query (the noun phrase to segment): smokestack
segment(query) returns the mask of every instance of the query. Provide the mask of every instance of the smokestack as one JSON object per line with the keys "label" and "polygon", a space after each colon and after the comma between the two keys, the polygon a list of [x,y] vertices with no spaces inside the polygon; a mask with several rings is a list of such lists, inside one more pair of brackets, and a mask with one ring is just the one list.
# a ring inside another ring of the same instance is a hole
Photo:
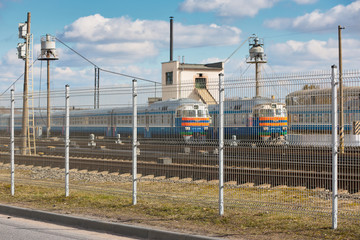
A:
{"label": "smokestack", "polygon": [[170,20],[170,61],[173,61],[173,18],[171,15]]}

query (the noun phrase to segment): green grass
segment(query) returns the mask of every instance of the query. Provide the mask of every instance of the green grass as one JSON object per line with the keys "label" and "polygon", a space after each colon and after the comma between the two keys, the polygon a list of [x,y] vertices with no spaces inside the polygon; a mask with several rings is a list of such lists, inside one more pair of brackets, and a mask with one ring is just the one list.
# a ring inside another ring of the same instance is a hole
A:
{"label": "green grass", "polygon": [[[345,218],[339,219],[339,227],[336,231],[331,229],[331,216],[318,216],[314,214],[296,214],[289,212],[255,210],[249,207],[226,207],[224,216],[219,216],[217,205],[190,201],[179,200],[169,197],[171,191],[177,195],[185,190],[184,185],[177,184],[150,182],[142,182],[140,188],[146,189],[150,187],[169,193],[168,197],[156,197],[139,191],[138,204],[132,205],[131,192],[126,191],[114,193],[111,189],[121,189],[121,184],[102,183],[97,186],[105,191],[88,191],[81,187],[75,188],[75,182],[71,186],[70,197],[64,197],[64,188],[51,186],[50,179],[46,188],[44,184],[38,185],[33,185],[35,181],[33,180],[27,183],[16,184],[15,196],[10,196],[10,184],[0,182],[0,203],[62,213],[68,213],[113,221],[151,226],[155,226],[169,230],[181,231],[213,236],[223,236],[232,239],[242,238],[261,239],[360,239],[360,220],[355,221]],[[188,196],[200,194],[213,195],[217,186],[199,185],[194,187],[194,191],[186,192]],[[250,188],[238,196],[255,202],[256,193]],[[296,196],[296,191],[285,190],[290,191],[291,199],[303,199],[305,195]],[[263,193],[276,198],[274,191],[268,190]],[[289,195],[280,190],[282,197]]]}

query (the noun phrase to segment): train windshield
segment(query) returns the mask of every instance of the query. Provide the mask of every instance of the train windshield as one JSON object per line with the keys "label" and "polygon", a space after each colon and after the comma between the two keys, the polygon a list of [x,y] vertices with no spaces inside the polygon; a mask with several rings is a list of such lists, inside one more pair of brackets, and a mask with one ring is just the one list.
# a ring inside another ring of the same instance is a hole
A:
{"label": "train windshield", "polygon": [[197,114],[198,112],[198,117],[209,117],[208,110],[198,110],[198,111]]}
{"label": "train windshield", "polygon": [[196,117],[196,110],[183,110],[183,117]]}
{"label": "train windshield", "polygon": [[286,109],[276,109],[276,115],[280,117],[286,117],[287,115]]}
{"label": "train windshield", "polygon": [[261,109],[260,112],[260,117],[271,117],[275,116],[275,112],[274,109]]}

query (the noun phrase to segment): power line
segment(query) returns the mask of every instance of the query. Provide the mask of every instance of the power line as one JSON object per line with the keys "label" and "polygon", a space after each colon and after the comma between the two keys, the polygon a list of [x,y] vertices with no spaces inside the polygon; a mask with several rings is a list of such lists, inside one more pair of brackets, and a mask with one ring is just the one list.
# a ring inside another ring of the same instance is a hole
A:
{"label": "power line", "polygon": [[234,52],[224,61],[224,65],[238,50],[246,43],[244,42],[247,42],[250,37],[246,38]]}
{"label": "power line", "polygon": [[[23,73],[16,79],[18,80],[16,80],[3,92],[0,96],[3,96],[10,88],[11,90],[11,87],[15,85],[17,81],[21,79],[24,75],[24,73]],[[36,59],[35,59],[30,67],[33,67],[35,62],[38,60]]]}
{"label": "power line", "polygon": [[17,81],[21,79],[24,75],[24,72],[23,74],[19,76],[19,78],[12,83],[0,96],[2,96],[10,89],[14,86]]}
{"label": "power line", "polygon": [[99,68],[98,67],[95,63],[94,63],[75,50],[59,39],[60,38],[55,37],[56,41],[57,40],[72,51],[88,62],[95,67]]}
{"label": "power line", "polygon": [[143,78],[141,78],[129,75],[116,72],[100,68],[98,68],[102,71],[118,75],[126,77],[135,79],[144,81],[153,83],[157,84],[161,84],[162,83],[151,80]]}
{"label": "power line", "polygon": [[140,80],[155,83],[160,83],[155,81],[143,78],[130,75],[117,72],[109,70],[104,69],[99,67],[94,63],[90,60],[81,54],[77,51],[72,48],[58,38],[55,37],[56,41],[57,40],[72,51],[88,62],[96,68],[97,68],[102,71],[126,77]]}

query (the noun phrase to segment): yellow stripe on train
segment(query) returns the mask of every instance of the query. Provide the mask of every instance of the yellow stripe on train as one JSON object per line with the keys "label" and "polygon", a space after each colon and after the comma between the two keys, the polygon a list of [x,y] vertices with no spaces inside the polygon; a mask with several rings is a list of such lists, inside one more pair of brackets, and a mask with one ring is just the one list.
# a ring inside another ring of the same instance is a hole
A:
{"label": "yellow stripe on train", "polygon": [[275,121],[278,120],[276,121],[283,120],[287,120],[287,117],[259,117],[259,121],[273,120]]}
{"label": "yellow stripe on train", "polygon": [[193,117],[189,118],[182,118],[182,121],[209,121],[209,118],[200,118]]}

